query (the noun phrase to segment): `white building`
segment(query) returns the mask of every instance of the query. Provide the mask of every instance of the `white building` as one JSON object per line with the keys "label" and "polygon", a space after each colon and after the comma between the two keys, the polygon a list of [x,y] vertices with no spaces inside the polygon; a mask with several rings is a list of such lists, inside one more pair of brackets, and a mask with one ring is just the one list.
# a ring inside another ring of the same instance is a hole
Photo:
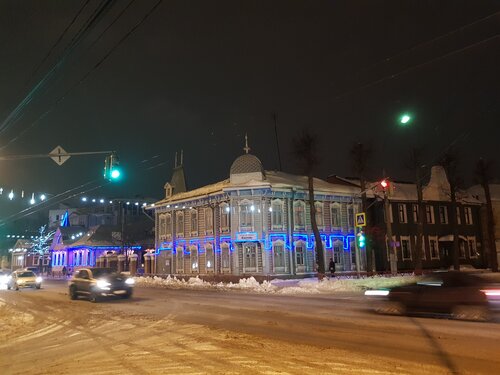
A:
{"label": "white building", "polygon": [[[259,159],[248,152],[247,146],[246,153],[233,162],[228,179],[190,191],[185,191],[184,175],[181,164],[175,166],[171,182],[165,185],[166,197],[153,206],[156,225],[156,251],[154,255],[152,273],[182,275],[296,275],[316,272],[315,248],[309,213],[307,182],[307,177],[272,171],[265,171]],[[331,257],[337,262],[337,271],[355,271],[355,263],[354,216],[360,206],[358,187],[333,184],[314,178],[316,217],[324,244],[326,265]],[[363,252],[360,257],[360,268],[365,268],[365,257]]]}

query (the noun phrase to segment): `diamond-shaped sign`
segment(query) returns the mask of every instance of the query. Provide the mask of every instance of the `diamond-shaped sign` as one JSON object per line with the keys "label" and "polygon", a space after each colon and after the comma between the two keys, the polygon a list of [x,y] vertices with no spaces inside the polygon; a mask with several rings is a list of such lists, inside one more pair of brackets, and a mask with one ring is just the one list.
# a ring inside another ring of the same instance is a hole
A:
{"label": "diamond-shaped sign", "polygon": [[60,166],[66,161],[70,158],[70,156],[61,146],[57,146],[54,150],[49,153],[49,156]]}

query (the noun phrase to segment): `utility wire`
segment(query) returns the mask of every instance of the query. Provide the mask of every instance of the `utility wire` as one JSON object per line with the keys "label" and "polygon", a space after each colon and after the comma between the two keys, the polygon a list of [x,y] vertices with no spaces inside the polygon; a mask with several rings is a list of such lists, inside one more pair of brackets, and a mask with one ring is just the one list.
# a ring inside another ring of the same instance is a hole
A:
{"label": "utility wire", "polygon": [[141,26],[158,7],[162,2],[164,0],[158,0],[157,2],[140,21],[115,44],[85,75],[75,84],[63,93],[64,94],[53,102],[49,109],[42,114],[16,136],[0,147],[0,151],[4,149],[19,139],[28,131],[34,127],[37,123],[48,115],[58,104],[64,100],[69,93],[83,83],[94,71],[98,69],[123,42],[128,39],[137,28]]}
{"label": "utility wire", "polygon": [[105,11],[108,11],[115,0],[103,0],[98,8],[94,12],[91,17],[87,22],[72,39],[64,51],[62,56],[58,61],[30,91],[26,96],[7,117],[0,125],[0,134],[8,129],[18,121],[22,112],[40,90],[45,87],[47,83],[55,74],[59,70],[63,67],[67,59],[84,38],[97,23],[104,14]]}

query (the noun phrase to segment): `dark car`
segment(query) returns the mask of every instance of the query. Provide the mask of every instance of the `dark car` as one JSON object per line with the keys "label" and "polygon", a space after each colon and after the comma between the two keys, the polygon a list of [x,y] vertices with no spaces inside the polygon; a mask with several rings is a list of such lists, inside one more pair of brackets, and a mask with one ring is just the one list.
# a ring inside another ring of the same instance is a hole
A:
{"label": "dark car", "polygon": [[131,298],[133,290],[134,279],[122,274],[107,268],[83,268],[76,271],[69,283],[69,297],[74,300],[81,296],[87,297],[92,302],[97,302],[100,298],[112,296],[117,296],[123,298]]}
{"label": "dark car", "polygon": [[498,287],[487,283],[480,277],[466,273],[449,271],[451,272],[437,272],[423,278],[416,283],[395,287],[389,290],[367,291],[365,295],[377,295],[386,297],[385,301],[377,308],[378,312],[393,314],[428,314],[445,316],[458,319],[486,321],[491,319],[493,311],[497,308],[499,292]]}

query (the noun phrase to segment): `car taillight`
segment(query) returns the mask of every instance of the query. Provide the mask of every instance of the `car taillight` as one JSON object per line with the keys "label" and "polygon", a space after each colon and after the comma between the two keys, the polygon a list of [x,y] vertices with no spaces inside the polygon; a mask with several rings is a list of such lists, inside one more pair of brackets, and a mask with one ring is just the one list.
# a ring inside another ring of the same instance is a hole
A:
{"label": "car taillight", "polygon": [[491,296],[500,297],[500,289],[485,289],[480,291],[486,295],[487,296]]}

